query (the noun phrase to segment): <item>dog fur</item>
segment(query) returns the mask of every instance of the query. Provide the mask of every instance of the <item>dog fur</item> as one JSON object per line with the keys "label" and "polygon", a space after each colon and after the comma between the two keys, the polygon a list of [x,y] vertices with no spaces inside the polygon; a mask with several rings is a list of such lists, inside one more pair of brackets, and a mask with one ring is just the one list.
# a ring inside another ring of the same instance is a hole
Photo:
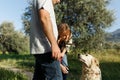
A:
{"label": "dog fur", "polygon": [[79,59],[82,63],[82,74],[80,80],[102,80],[101,75],[101,71],[99,67],[99,62],[96,58],[89,54],[78,54],[78,57]]}

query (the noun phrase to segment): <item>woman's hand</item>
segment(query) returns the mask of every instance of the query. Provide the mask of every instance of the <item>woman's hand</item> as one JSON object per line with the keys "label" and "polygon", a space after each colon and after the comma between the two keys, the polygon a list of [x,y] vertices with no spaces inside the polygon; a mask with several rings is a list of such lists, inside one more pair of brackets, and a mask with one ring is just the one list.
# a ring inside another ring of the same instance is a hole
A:
{"label": "woman's hand", "polygon": [[61,64],[60,64],[62,72],[65,74],[68,74],[68,69],[69,71],[68,67],[64,66]]}

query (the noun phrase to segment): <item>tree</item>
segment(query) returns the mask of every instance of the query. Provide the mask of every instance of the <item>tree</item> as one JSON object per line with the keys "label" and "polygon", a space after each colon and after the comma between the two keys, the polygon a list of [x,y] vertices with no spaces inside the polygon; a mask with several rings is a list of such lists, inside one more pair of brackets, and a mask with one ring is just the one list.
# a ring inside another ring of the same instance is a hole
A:
{"label": "tree", "polygon": [[111,25],[114,20],[113,12],[109,10],[108,11],[106,7],[109,3],[109,1],[107,0],[65,0],[60,4],[62,5],[58,5],[55,10],[56,10],[57,15],[56,19],[57,17],[57,22],[59,25],[60,21],[63,22],[67,22],[70,26],[73,33],[74,41],[75,39],[76,46],[82,49],[88,49],[86,50],[96,49],[94,48],[99,49],[101,45],[102,43],[103,45],[104,37],[104,33],[105,33],[104,29],[105,29],[111,26]]}
{"label": "tree", "polygon": [[0,26],[0,49],[1,47],[0,51],[1,49],[4,54],[7,50],[9,53],[25,53],[29,52],[29,38],[26,36],[21,32],[15,31],[13,23],[9,22],[3,22]]}
{"label": "tree", "polygon": [[23,29],[26,35],[29,35],[30,31],[30,26],[31,14],[32,4],[31,0],[29,1],[28,2],[29,5],[25,8],[25,11],[22,16],[22,20],[24,27],[23,25]]}
{"label": "tree", "polygon": [[117,43],[113,45],[113,48],[116,49],[116,50],[119,54],[120,50],[120,42],[115,42]]}
{"label": "tree", "polygon": [[5,52],[9,46],[8,43],[9,45],[8,41],[11,34],[12,36],[14,29],[13,24],[11,23],[3,22],[3,24],[1,24],[0,29],[0,42],[1,48],[3,53],[5,53]]}

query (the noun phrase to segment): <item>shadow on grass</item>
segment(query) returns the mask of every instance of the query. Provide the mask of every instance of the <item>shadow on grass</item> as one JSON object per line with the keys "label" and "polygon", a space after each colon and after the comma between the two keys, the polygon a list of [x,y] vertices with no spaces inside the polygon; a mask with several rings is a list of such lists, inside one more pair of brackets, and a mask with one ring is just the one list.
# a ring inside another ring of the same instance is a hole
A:
{"label": "shadow on grass", "polygon": [[16,73],[12,71],[6,69],[0,68],[0,80],[28,80],[27,77],[22,74],[18,73],[19,72]]}
{"label": "shadow on grass", "polygon": [[68,55],[68,57],[69,69],[68,80],[80,80],[81,70],[81,66],[82,68],[81,63],[78,59],[77,55]]}
{"label": "shadow on grass", "polygon": [[17,64],[20,66],[18,67],[25,68],[25,70],[32,71],[33,71],[34,67],[34,62],[29,62],[31,61],[27,62],[29,61],[25,61],[21,62],[17,62]]}
{"label": "shadow on grass", "polygon": [[99,64],[102,66],[100,66],[101,68],[102,76],[102,80],[120,80],[120,62],[105,62],[107,63],[103,63]]}

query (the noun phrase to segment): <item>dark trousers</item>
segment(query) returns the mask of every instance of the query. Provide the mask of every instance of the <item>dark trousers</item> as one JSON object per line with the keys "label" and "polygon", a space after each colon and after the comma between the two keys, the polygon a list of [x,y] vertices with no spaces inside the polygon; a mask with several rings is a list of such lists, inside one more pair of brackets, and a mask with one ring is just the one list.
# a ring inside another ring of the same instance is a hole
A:
{"label": "dark trousers", "polygon": [[55,60],[51,57],[51,52],[43,54],[38,54],[34,55],[35,57],[35,61],[36,59],[35,64],[35,68],[34,73],[33,80],[62,80],[62,75],[60,67],[60,65],[59,61]]}
{"label": "dark trousers", "polygon": [[62,73],[63,79],[63,80],[67,80],[67,75],[69,74],[66,74]]}

